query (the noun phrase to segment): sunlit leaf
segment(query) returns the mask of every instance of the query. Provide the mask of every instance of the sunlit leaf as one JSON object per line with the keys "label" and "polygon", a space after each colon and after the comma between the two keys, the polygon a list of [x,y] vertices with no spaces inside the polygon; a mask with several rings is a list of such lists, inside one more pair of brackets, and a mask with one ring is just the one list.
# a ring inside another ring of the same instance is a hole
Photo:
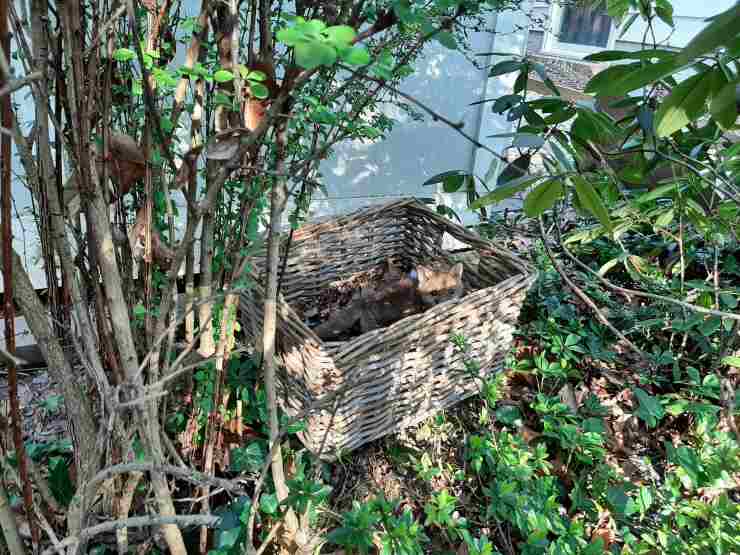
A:
{"label": "sunlit leaf", "polygon": [[655,120],[655,132],[658,137],[668,137],[694,120],[701,114],[710,91],[710,81],[705,74],[697,74],[687,79],[676,86],[668,97],[663,100],[656,113]]}
{"label": "sunlit leaf", "polygon": [[126,48],[119,48],[113,52],[112,56],[116,61],[123,62],[129,61],[135,58],[137,54],[133,50]]}

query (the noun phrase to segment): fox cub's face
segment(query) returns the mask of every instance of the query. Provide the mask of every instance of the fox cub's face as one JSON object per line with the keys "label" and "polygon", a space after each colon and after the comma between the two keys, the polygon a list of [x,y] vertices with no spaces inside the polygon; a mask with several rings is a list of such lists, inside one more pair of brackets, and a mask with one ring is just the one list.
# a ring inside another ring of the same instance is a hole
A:
{"label": "fox cub's face", "polygon": [[418,291],[423,301],[427,305],[437,305],[451,299],[460,297],[463,293],[463,288],[462,277],[463,267],[460,262],[448,269],[432,268],[428,266],[418,266],[416,270],[418,281]]}

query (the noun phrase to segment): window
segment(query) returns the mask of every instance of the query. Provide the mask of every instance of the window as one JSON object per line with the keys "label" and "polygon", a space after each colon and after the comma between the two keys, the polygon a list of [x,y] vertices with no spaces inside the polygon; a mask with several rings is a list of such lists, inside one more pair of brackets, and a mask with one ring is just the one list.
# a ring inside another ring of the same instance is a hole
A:
{"label": "window", "polygon": [[559,33],[559,42],[564,43],[590,46],[603,48],[607,46],[611,28],[611,20],[603,8],[565,6],[563,10]]}
{"label": "window", "polygon": [[614,26],[603,5],[594,7],[587,7],[572,5],[562,5],[553,1],[550,20],[550,30],[546,34],[543,49],[557,55],[573,57],[582,57],[602,49],[612,48],[614,40]]}

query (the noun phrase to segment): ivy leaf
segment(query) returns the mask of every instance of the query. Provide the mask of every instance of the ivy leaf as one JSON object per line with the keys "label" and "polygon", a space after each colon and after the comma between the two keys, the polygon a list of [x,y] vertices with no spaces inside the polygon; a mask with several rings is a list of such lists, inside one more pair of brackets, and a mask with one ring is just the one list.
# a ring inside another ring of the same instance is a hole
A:
{"label": "ivy leaf", "polygon": [[305,34],[300,31],[294,27],[290,27],[288,28],[284,28],[279,30],[276,35],[278,40],[288,46],[296,46],[299,42],[305,38]]}
{"label": "ivy leaf", "polygon": [[361,66],[369,64],[371,60],[369,52],[363,47],[359,46],[355,46],[347,50],[342,53],[342,59],[350,65]]}
{"label": "ivy leaf", "polygon": [[613,227],[612,222],[608,211],[603,203],[601,198],[588,181],[579,175],[575,175],[572,179],[579,199],[583,207],[596,217],[602,225],[611,233]]}
{"label": "ivy leaf", "polygon": [[267,76],[264,72],[257,70],[251,70],[246,74],[246,79],[253,81],[257,81],[261,82],[266,80]]}
{"label": "ivy leaf", "polygon": [[356,38],[356,32],[352,27],[345,25],[338,25],[336,26],[332,26],[326,29],[325,32],[329,40],[339,46],[348,46]]}
{"label": "ivy leaf", "polygon": [[276,494],[263,494],[260,499],[260,510],[264,513],[269,515],[273,515],[277,513],[278,508],[279,504]]}
{"label": "ivy leaf", "polygon": [[525,199],[523,205],[525,214],[529,217],[538,217],[554,205],[557,200],[563,196],[563,187],[561,183],[557,181],[551,180],[543,183],[530,192]]}
{"label": "ivy leaf", "polygon": [[119,48],[113,52],[112,56],[116,61],[123,62],[129,61],[135,58],[137,56],[133,50],[126,48]]}
{"label": "ivy leaf", "polygon": [[216,82],[221,83],[231,82],[234,78],[234,74],[227,70],[222,69],[214,72],[213,78]]}
{"label": "ivy leaf", "polygon": [[663,100],[655,116],[655,131],[657,136],[661,138],[669,136],[687,125],[701,114],[710,91],[711,80],[701,72],[685,80],[675,87],[669,96]]}
{"label": "ivy leaf", "polygon": [[737,37],[737,30],[740,29],[740,4],[736,4],[735,6],[720,14],[713,18],[710,24],[697,34],[681,52],[678,57],[679,63],[684,64],[688,63],[701,55],[713,50],[718,47],[729,43]]}
{"label": "ivy leaf", "polygon": [[316,41],[300,43],[295,46],[296,63],[305,69],[313,69],[323,65],[331,65],[336,62],[337,54],[335,48],[329,45]]}
{"label": "ivy leaf", "polygon": [[664,416],[665,412],[660,402],[657,398],[650,395],[639,387],[634,390],[635,395],[639,402],[639,406],[636,412],[637,416],[644,421],[649,428],[654,428]]}
{"label": "ivy leaf", "polygon": [[250,82],[249,85],[250,90],[253,96],[258,99],[265,99],[269,97],[269,89],[265,86],[260,83],[256,82]]}

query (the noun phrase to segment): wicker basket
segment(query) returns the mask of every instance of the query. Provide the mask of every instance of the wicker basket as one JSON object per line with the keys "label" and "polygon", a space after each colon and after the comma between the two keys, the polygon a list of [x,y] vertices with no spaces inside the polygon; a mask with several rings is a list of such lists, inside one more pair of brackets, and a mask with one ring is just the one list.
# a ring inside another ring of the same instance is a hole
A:
{"label": "wicker basket", "polygon": [[[278,308],[277,352],[280,360],[279,391],[282,407],[289,416],[308,414],[301,439],[309,449],[327,459],[418,422],[437,411],[454,404],[476,392],[479,384],[464,368],[461,355],[455,351],[449,339],[452,333],[464,334],[472,348],[468,354],[478,362],[483,376],[499,369],[512,340],[512,335],[526,292],[536,277],[529,266],[511,253],[497,247],[437,214],[413,198],[374,206],[338,218],[304,226],[295,232],[289,251]],[[411,263],[463,261],[466,295],[345,342],[323,342],[303,323],[290,304],[318,296],[331,283],[374,268],[391,256]],[[242,328],[253,342],[261,327],[264,291],[259,284],[242,294],[240,301]],[[458,256],[442,249],[444,233],[472,248],[468,256]]]}

